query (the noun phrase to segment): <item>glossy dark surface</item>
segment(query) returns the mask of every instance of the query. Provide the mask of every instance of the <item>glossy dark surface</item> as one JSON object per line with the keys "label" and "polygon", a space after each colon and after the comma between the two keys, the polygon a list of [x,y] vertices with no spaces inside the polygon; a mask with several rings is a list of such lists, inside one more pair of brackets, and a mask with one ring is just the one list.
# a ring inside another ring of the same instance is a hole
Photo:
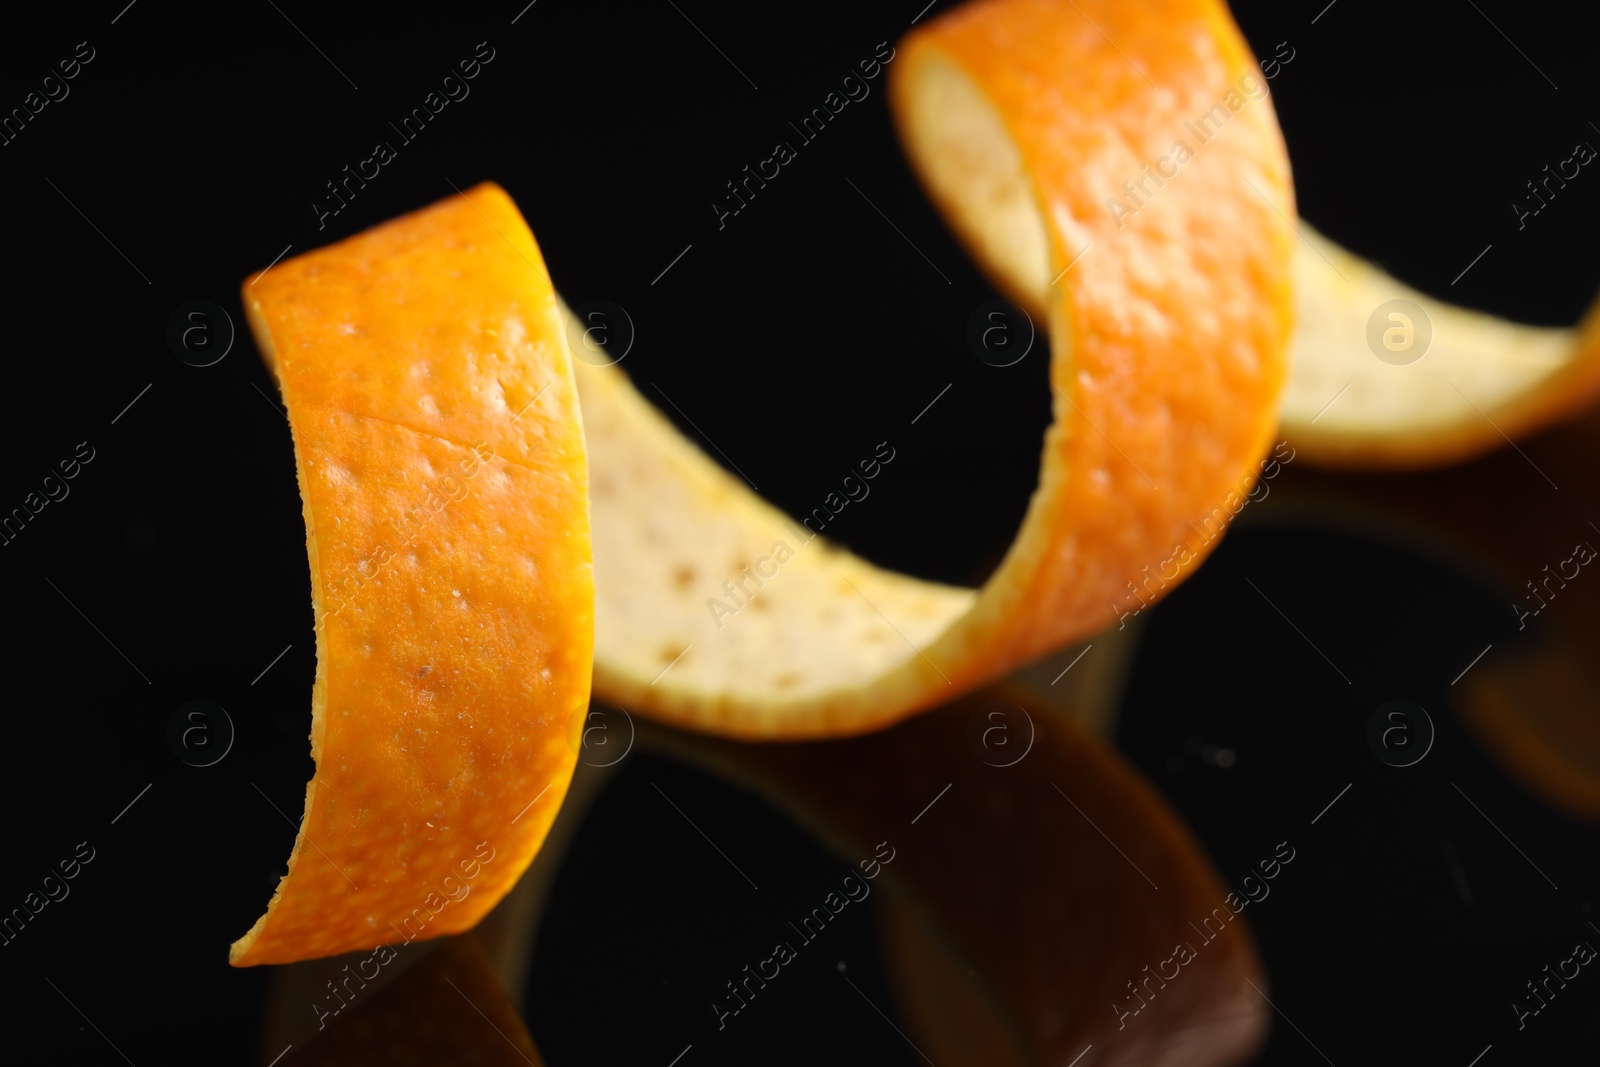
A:
{"label": "glossy dark surface", "polygon": [[[623,369],[662,388],[780,507],[805,508],[865,446],[895,434],[895,478],[838,520],[838,538],[873,560],[935,579],[978,582],[1008,545],[1032,487],[1048,405],[1042,348],[1012,368],[988,367],[966,347],[967,317],[994,295],[921,195],[896,146],[879,82],[723,229],[708,203],[860,59],[903,34],[920,5],[534,4],[332,12],[286,3],[235,8],[116,0],[100,7],[9,12],[0,42],[0,105],[14,107],[85,40],[95,56],[0,152],[10,264],[3,299],[9,341],[0,507],[16,506],[85,441],[94,458],[0,553],[7,631],[4,910],[20,906],[62,862],[93,850],[66,889],[0,947],[7,1063],[271,1063],[275,973],[227,968],[227,945],[259,914],[291,848],[305,780],[313,651],[304,532],[286,424],[245,327],[236,289],[248,272],[492,178],[517,198],[566,297],[625,306],[640,336]],[[1589,966],[1519,1027],[1512,1001],[1595,931],[1596,831],[1516,782],[1451,712],[1452,680],[1488,644],[1488,657],[1519,647],[1510,585],[1386,529],[1351,534],[1289,505],[1329,484],[1292,465],[1195,578],[1146,615],[1113,740],[1177,811],[1232,886],[1286,839],[1298,856],[1246,912],[1272,985],[1271,1035],[1254,1063],[1447,1063],[1570,1062],[1596,1040]],[[1235,13],[1258,55],[1293,49],[1270,82],[1308,220],[1427,292],[1532,322],[1574,322],[1596,292],[1600,178],[1578,177],[1520,230],[1509,200],[1587,139],[1596,68],[1577,13],[1504,5],[1240,4]],[[556,874],[523,997],[507,994],[549,1064],[709,1062],[924,1063],[882,950],[881,895],[855,907],[721,1035],[707,1003],[723,980],[766,950],[767,931],[850,862],[766,802],[643,747],[616,768]],[[482,40],[496,51],[471,86],[321,229],[310,202]],[[1426,707],[1437,733],[1427,757],[1407,769],[1380,763],[1365,734],[1373,710],[1398,698]],[[207,368],[180,363],[166,342],[170,316],[191,299],[222,306],[239,332],[228,355]],[[180,763],[166,741],[172,711],[197,698],[225,708],[237,733],[225,757],[207,768]],[[1563,523],[1596,489],[1564,478],[1547,506],[1528,494],[1484,522]],[[667,791],[761,888],[754,892],[656,793]],[[486,1027],[461,1039],[508,1052],[505,1035]],[[949,383],[952,389],[915,427],[907,422]],[[906,792],[902,823],[929,798]],[[528,948],[487,942],[497,961]]]}

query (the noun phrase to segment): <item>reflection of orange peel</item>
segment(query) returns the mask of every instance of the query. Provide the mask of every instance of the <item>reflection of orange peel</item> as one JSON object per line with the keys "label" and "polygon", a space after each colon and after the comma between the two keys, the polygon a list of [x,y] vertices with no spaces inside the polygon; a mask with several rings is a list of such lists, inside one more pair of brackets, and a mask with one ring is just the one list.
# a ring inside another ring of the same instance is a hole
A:
{"label": "reflection of orange peel", "polygon": [[1501,637],[1491,628],[1477,645],[1459,649],[1459,661],[1443,675],[1452,705],[1489,755],[1532,794],[1574,818],[1600,823],[1600,681],[1591,652],[1600,636],[1600,606],[1585,565],[1569,591],[1563,588],[1563,560],[1577,565],[1595,532],[1589,523],[1600,516],[1600,481],[1593,458],[1600,450],[1600,411],[1474,463],[1399,479],[1376,475],[1334,477],[1296,472],[1274,495],[1271,508],[1292,508],[1324,525],[1344,525],[1410,541],[1461,563],[1503,592]]}
{"label": "reflection of orange peel", "polygon": [[[669,754],[702,766],[772,801],[851,864],[872,852],[894,818],[910,820],[929,799],[938,801],[894,833],[895,860],[871,886],[885,941],[885,964],[913,1042],[937,1064],[1068,1064],[1092,1043],[1094,1064],[1148,1067],[1211,1067],[1240,1062],[1263,1039],[1271,1011],[1258,991],[1267,989],[1245,901],[1232,894],[1188,829],[1151,784],[1114,751],[1030,696],[1010,685],[990,689],[865,738],[751,747],[659,729],[645,739]],[[990,706],[1019,709],[1037,726],[1038,740],[1028,757],[1002,770],[985,764],[965,724]],[[1192,950],[1178,977],[1154,977],[1180,943]],[[856,996],[836,977],[845,998]]]}
{"label": "reflection of orange peel", "polygon": [[388,1067],[413,1065],[470,1064],[491,1067],[540,1067],[543,1061],[512,1001],[495,976],[483,949],[471,934],[443,941],[422,961],[329,1028],[284,1062],[284,1067],[343,1067],[354,1064],[382,1064]]}
{"label": "reflection of orange peel", "polygon": [[1534,794],[1568,815],[1591,822],[1600,822],[1600,715],[1600,689],[1587,665],[1590,657],[1569,644],[1553,642],[1532,649],[1508,649],[1499,660],[1481,666],[1461,684],[1462,692],[1454,701],[1463,718],[1495,760]]}
{"label": "reflection of orange peel", "polygon": [[237,967],[325,956],[471,928],[515,883],[541,844],[574,768],[575,750],[567,734],[588,698],[592,653],[592,585],[584,440],[560,312],[531,234],[502,190],[488,185],[326,249],[282,262],[243,286],[245,303],[260,349],[276,373],[289,415],[306,520],[318,646],[311,740],[317,773],[307,787],[304,820],[285,875],[262,917],[231,949]]}
{"label": "reflection of orange peel", "polygon": [[[1027,246],[1026,271],[1014,279],[1051,328],[1055,420],[1045,438],[1038,486],[1014,544],[987,585],[975,591],[930,583],[885,570],[824,544],[686,441],[613,367],[577,366],[592,464],[597,589],[595,691],[613,702],[689,728],[748,738],[803,738],[869,732],[959,694],[1106,625],[1145,571],[1183,549],[1194,563],[1209,550],[1198,528],[1231,491],[1249,482],[1273,432],[1290,331],[1291,197],[1287,162],[1269,100],[1253,103],[1126,227],[1103,208],[1118,182],[1170,148],[1173,132],[1256,68],[1227,12],[1208,0],[1150,6],[1087,0],[1075,5],[1004,1],[968,5],[919,28],[904,41],[891,71],[891,104],[914,164],[958,231],[983,249]],[[1025,234],[1026,205],[1036,204],[1036,230]],[[741,588],[738,605],[725,602],[727,581]],[[906,418],[928,400],[908,392]]]}

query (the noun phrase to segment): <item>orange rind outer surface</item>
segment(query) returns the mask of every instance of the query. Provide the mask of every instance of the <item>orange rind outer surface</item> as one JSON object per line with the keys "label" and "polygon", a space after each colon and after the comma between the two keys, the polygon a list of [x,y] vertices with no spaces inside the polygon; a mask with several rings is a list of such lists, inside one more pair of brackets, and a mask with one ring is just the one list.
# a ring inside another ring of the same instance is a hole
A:
{"label": "orange rind outer surface", "polygon": [[[1117,607],[1136,608],[1149,573],[1166,572],[1144,595],[1154,599],[1216,545],[1204,522],[1252,485],[1275,429],[1292,325],[1293,194],[1287,155],[1263,77],[1225,7],[1213,0],[1165,0],[1137,5],[1110,0],[974,0],[908,34],[890,71],[891,102],[902,130],[918,65],[941,58],[954,63],[980,87],[1011,134],[1033,186],[1048,238],[1051,285],[1044,304],[1051,335],[1055,422],[1047,435],[1039,489],[999,580],[983,591],[993,604],[989,654],[1010,668],[1116,620]],[[1145,166],[1173,156],[1175,142],[1187,142],[1194,155],[1152,193],[1132,217],[1109,206],[1134,202],[1121,183],[1141,180]],[[1220,105],[1229,118],[1204,144],[1188,128]],[[1179,545],[1189,548],[1190,563],[1173,559]],[[1260,86],[1254,99],[1239,86]]]}
{"label": "orange rind outer surface", "polygon": [[586,456],[578,401],[556,299],[533,237],[505,192],[485,184],[342,242],[277,264],[242,286],[249,320],[287,406],[307,528],[317,640],[311,740],[316,765],[289,868],[263,915],[229,952],[234,966],[297,961],[471,928],[515,883],[543,841],[572,774],[577,753],[570,736],[587,706],[592,665],[593,591]]}

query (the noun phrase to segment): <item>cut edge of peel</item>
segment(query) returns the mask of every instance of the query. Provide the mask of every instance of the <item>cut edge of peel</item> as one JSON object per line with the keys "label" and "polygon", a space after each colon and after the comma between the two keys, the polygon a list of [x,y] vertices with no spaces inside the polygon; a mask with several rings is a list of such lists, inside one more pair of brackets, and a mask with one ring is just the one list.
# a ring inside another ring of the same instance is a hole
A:
{"label": "cut edge of peel", "polygon": [[[317,786],[316,771],[322,763],[327,694],[326,689],[327,658],[324,651],[323,602],[316,526],[309,496],[300,440],[286,414],[294,454],[297,490],[300,496],[305,529],[314,629],[315,671],[311,697],[310,755],[313,761],[313,774],[306,782],[304,804],[285,870],[261,914],[247,931],[229,946],[229,963],[233,966],[247,965],[250,952],[275,910],[306,843],[305,828],[311,817]],[[256,302],[249,297],[249,282],[261,274],[255,274],[245,282],[245,313],[264,362],[272,372],[281,392],[276,344]]]}

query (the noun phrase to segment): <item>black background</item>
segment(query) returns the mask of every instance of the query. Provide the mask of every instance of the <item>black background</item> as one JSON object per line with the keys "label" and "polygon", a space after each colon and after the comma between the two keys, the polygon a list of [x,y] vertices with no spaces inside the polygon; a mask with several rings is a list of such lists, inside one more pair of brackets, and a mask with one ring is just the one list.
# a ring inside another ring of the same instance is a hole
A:
{"label": "black background", "polygon": [[[849,509],[830,533],[874,561],[929,578],[976,583],[995,565],[1022,517],[1049,412],[1044,350],[1003,371],[977,361],[964,340],[969,314],[994,295],[920,193],[894,141],[881,79],[721,230],[707,202],[878,45],[904,34],[919,4],[539,3],[327,11],[292,3],[215,6],[138,0],[5,16],[0,105],[9,110],[82,40],[96,56],[0,155],[6,209],[8,378],[0,507],[9,511],[84,440],[96,458],[0,555],[7,626],[6,855],[0,905],[9,909],[83,839],[98,857],[1,955],[9,987],[4,1040],[46,1062],[124,1062],[46,982],[54,982],[133,1063],[252,1060],[265,974],[227,968],[225,948],[260,912],[295,836],[258,790],[294,816],[311,766],[305,739],[314,662],[304,536],[286,421],[248,335],[211,368],[183,365],[165,344],[169,315],[188,299],[220,303],[244,330],[237,286],[247,273],[491,179],[507,187],[532,226],[558,288],[574,303],[606,298],[628,309],[639,335],[624,367],[642,387],[655,385],[773,501],[804,512],[874,443],[888,437],[900,455],[870,508]],[[1154,611],[1124,704],[1118,742],[1191,822],[1226,878],[1307,819],[1347,781],[1355,785],[1306,846],[1307,864],[1255,922],[1280,1006],[1333,1062],[1461,1062],[1493,1042],[1492,1062],[1529,1062],[1593,1043],[1593,990],[1577,991],[1518,1036],[1504,1001],[1581,928],[1594,882],[1595,834],[1522,793],[1444,716],[1432,758],[1401,776],[1370,758],[1361,732],[1371,707],[1397,696],[1428,704],[1471,652],[1505,628],[1503,601],[1468,575],[1391,545],[1263,521],[1235,532],[1202,572]],[[1296,54],[1270,83],[1306,219],[1426,292],[1538,324],[1576,322],[1595,293],[1600,179],[1584,173],[1520,232],[1509,199],[1580,139],[1599,144],[1591,36],[1566,9],[1494,4],[1315,3],[1239,3],[1234,13],[1258,55],[1286,40]],[[598,886],[610,887],[593,942],[547,938],[535,963],[530,1027],[554,1065],[676,1052],[678,1019],[617,971],[645,959],[653,982],[700,942],[640,920],[681,842],[641,823],[651,772],[629,768],[594,814],[551,907],[571,923]],[[420,137],[320,230],[308,203],[483,40],[496,57]],[[767,1061],[914,1062],[893,1034],[797,1001],[792,1014],[751,1019]],[[742,836],[791,882],[831,866],[778,816],[679,769],[682,787],[744,812]],[[226,761],[201,771],[177,762],[164,740],[171,709],[198,697],[227,707],[239,734]],[[1235,596],[1238,575],[1268,576],[1288,616],[1309,619],[1355,684],[1346,686],[1275,620]],[[1562,886],[1555,892],[1454,794],[1457,782]],[[1261,1063],[1323,1062],[1277,1019]],[[689,895],[672,905],[709,932],[727,902]],[[1228,745],[1239,758],[1227,771],[1195,756],[1201,744]],[[870,976],[871,929],[848,942]],[[799,1019],[814,1030],[815,1047],[790,1043]]]}

